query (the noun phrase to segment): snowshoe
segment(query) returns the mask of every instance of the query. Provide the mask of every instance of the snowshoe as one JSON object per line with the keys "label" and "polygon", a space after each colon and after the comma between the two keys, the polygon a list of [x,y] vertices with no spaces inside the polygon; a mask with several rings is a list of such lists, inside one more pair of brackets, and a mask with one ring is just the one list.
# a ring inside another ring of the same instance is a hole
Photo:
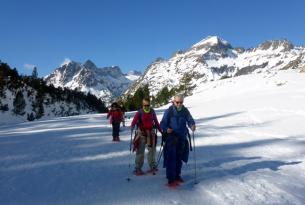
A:
{"label": "snowshoe", "polygon": [[118,137],[114,137],[112,141],[115,142],[120,142],[120,138]]}
{"label": "snowshoe", "polygon": [[135,169],[137,170],[134,170],[133,174],[137,176],[141,176],[146,174],[140,169]]}
{"label": "snowshoe", "polygon": [[171,182],[168,182],[166,185],[168,188],[175,189],[179,186],[179,185],[180,184],[175,181]]}
{"label": "snowshoe", "polygon": [[184,182],[184,180],[179,176],[178,176],[175,181],[176,183],[180,184]]}
{"label": "snowshoe", "polygon": [[155,175],[158,170],[158,168],[152,168],[146,171],[148,172],[145,173]]}

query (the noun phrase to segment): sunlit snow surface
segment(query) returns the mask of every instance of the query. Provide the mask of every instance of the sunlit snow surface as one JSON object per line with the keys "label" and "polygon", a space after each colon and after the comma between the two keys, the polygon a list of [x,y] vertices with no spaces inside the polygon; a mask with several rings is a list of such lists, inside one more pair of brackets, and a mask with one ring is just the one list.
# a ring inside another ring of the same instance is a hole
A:
{"label": "sunlit snow surface", "polygon": [[[16,124],[0,125],[0,204],[123,204],[220,204],[305,204],[305,89],[305,75],[291,71],[286,71],[275,74],[262,74],[242,76],[204,84],[194,91],[194,95],[185,99],[185,105],[189,108],[197,123],[196,140],[197,178],[198,184],[194,185],[195,171],[193,152],[190,153],[189,163],[183,166],[182,175],[186,182],[175,190],[166,187],[165,169],[161,166],[156,176],[148,175],[137,177],[130,174],[133,168],[134,155],[129,153],[130,132],[129,127],[122,128],[120,143],[112,143],[111,128],[104,114],[86,115]],[[156,110],[160,120],[166,106]],[[131,118],[135,113],[127,113]],[[131,119],[127,119],[128,126]],[[144,169],[148,169],[146,162]],[[125,180],[130,177],[130,181]]]}

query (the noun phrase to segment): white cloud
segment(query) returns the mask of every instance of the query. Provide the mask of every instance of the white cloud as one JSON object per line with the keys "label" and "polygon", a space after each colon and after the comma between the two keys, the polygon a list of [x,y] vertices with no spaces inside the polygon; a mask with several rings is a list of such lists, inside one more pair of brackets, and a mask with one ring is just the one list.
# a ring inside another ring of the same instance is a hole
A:
{"label": "white cloud", "polygon": [[70,63],[72,61],[68,58],[65,58],[63,62],[62,62],[60,66],[62,66]]}
{"label": "white cloud", "polygon": [[25,68],[29,70],[33,70],[34,67],[36,67],[36,65],[26,63],[24,64],[24,68]]}

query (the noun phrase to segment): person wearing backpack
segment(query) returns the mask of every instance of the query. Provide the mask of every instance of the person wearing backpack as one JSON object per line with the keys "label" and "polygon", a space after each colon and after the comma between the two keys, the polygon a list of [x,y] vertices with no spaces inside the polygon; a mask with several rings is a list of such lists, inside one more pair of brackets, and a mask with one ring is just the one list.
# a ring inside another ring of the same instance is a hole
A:
{"label": "person wearing backpack", "polygon": [[123,119],[123,115],[121,110],[120,109],[120,105],[119,107],[118,103],[115,102],[111,104],[111,107],[108,113],[107,118],[108,120],[110,117],[110,124],[112,124],[112,131],[113,141],[120,141],[119,135],[120,129],[120,123],[121,123]]}
{"label": "person wearing backpack", "polygon": [[195,121],[187,108],[183,104],[184,97],[181,95],[176,95],[174,98],[173,104],[165,111],[162,119],[160,125],[163,132],[163,136],[165,137],[164,154],[164,166],[166,169],[166,176],[168,180],[168,186],[173,187],[178,185],[183,182],[181,175],[182,161],[187,162],[188,158],[189,147],[189,143],[187,139],[188,130],[187,126],[194,132],[196,129]]}
{"label": "person wearing backpack", "polygon": [[142,109],[138,110],[133,119],[131,124],[131,128],[132,132],[137,125],[136,134],[133,141],[134,146],[133,151],[136,151],[135,164],[135,168],[134,175],[143,175],[144,173],[142,169],[144,162],[145,144],[148,150],[147,159],[150,168],[149,173],[155,173],[157,170],[155,157],[156,153],[157,136],[155,131],[156,128],[161,132],[160,124],[159,123],[154,110],[150,106],[150,99],[145,97],[142,101]]}

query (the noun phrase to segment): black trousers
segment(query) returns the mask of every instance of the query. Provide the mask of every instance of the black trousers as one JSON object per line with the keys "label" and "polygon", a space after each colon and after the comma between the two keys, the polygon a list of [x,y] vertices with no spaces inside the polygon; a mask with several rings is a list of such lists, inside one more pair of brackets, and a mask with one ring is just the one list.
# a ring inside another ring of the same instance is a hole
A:
{"label": "black trousers", "polygon": [[119,137],[120,126],[120,122],[112,122],[112,133],[113,139],[115,137]]}

